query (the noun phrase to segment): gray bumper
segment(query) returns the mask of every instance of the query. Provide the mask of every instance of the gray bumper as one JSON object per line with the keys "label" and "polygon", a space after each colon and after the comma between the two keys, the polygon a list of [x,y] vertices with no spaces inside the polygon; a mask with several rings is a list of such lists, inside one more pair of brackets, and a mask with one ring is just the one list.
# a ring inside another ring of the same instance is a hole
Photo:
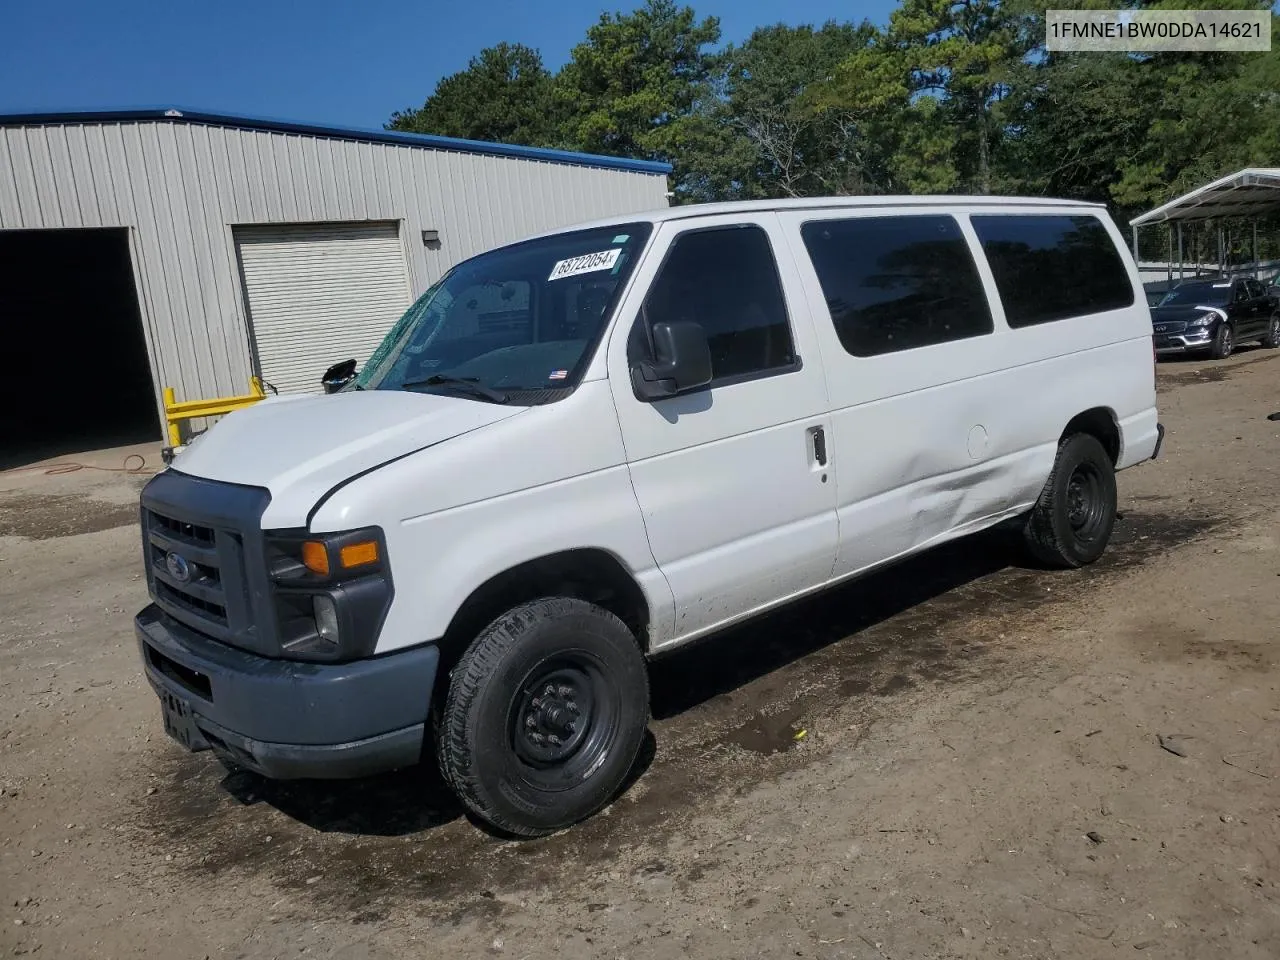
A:
{"label": "gray bumper", "polygon": [[137,614],[135,626],[147,678],[163,701],[183,716],[183,736],[174,735],[191,750],[211,749],[239,765],[275,779],[332,779],[357,777],[416,764],[421,758],[427,714],[439,658],[439,651],[433,644],[346,664],[318,664],[265,658],[216,642],[184,627],[152,605]]}

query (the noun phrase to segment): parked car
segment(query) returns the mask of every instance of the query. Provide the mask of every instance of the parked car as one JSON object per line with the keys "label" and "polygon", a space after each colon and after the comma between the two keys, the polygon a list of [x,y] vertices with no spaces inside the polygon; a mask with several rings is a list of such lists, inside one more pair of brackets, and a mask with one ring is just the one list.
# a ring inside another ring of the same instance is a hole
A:
{"label": "parked car", "polygon": [[1229,357],[1239,343],[1254,340],[1269,348],[1280,347],[1280,297],[1253,278],[1185,281],[1169,291],[1156,307],[1151,310],[1153,336],[1157,354],[1205,352],[1215,359]]}
{"label": "parked car", "polygon": [[149,482],[141,497],[145,569],[152,602],[135,619],[142,660],[173,738],[269,777],[354,777],[434,758],[466,808],[504,833],[536,837],[595,813],[621,789],[640,749],[649,716],[647,658],[917,552],[1008,520],[1020,525],[1033,556],[1056,567],[1079,567],[1101,556],[1116,520],[1116,472],[1157,456],[1160,446],[1149,316],[1136,267],[1104,207],[1067,201],[876,197],[683,206],[553,233],[483,253],[455,267],[417,301],[358,375],[342,363],[327,372],[326,395],[270,398],[223,418]]}

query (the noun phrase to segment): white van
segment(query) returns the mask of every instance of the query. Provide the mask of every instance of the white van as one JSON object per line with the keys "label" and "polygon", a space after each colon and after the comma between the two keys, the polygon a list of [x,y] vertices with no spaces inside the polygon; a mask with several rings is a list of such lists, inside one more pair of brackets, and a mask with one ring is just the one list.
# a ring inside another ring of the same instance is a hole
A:
{"label": "white van", "polygon": [[1044,199],[872,197],[688,206],[561,231],[490,251],[458,265],[414,304],[360,374],[330,395],[270,399],[228,416],[189,447],[142,492],[143,542],[152,603],[135,620],[143,660],[174,738],[272,778],[351,777],[413,764],[431,752],[464,805],[510,835],[543,835],[592,814],[613,798],[634,762],[648,721],[647,657],[938,544],[1018,517],[1039,560],[1069,568],[1094,561],[1106,547],[1116,514],[1115,472],[1157,456],[1163,432],[1157,421],[1151,320],[1135,266],[1103,207]]}

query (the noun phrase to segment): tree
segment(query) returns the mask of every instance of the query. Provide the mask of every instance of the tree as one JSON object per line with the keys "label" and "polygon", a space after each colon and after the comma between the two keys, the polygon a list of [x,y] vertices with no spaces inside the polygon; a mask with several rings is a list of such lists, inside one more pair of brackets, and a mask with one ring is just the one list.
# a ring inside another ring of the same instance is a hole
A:
{"label": "tree", "polygon": [[690,147],[696,154],[718,138],[708,115],[713,105],[718,58],[707,49],[720,41],[720,24],[714,17],[698,21],[691,7],[677,7],[672,0],[650,0],[630,14],[605,14],[588,30],[586,39],[572,49],[571,58],[555,79],[555,102],[563,113],[563,139],[579,149],[598,153],[674,162],[677,193],[687,193],[699,175],[688,161]]}
{"label": "tree", "polygon": [[[1011,92],[1002,103],[1013,168],[1020,172],[1022,191],[1109,202],[1123,220],[1206,182],[1249,165],[1274,165],[1280,139],[1280,57],[1277,52],[1248,54],[1230,53],[1083,54],[1039,52],[1009,72]],[[1211,4],[1163,0],[1142,7],[1177,9],[1197,6],[1259,8],[1265,3],[1216,0]]]}
{"label": "tree", "polygon": [[555,146],[557,130],[552,110],[552,75],[544,68],[540,52],[520,44],[502,43],[484,50],[470,60],[467,69],[443,78],[421,108],[394,113],[387,127],[397,130],[534,146]]}
{"label": "tree", "polygon": [[820,99],[808,96],[816,85],[829,79],[841,63],[867,48],[876,36],[875,28],[865,22],[859,26],[829,22],[819,29],[779,25],[757,29],[741,47],[726,50],[728,64],[722,119],[745,144],[750,166],[741,176],[745,194],[765,196],[798,196],[817,193],[840,194],[869,192],[883,186],[883,166],[876,141],[868,134],[866,103],[837,98]]}
{"label": "tree", "polygon": [[1010,73],[1034,45],[1019,7],[994,0],[906,0],[891,14],[884,54],[909,76],[912,94],[934,96],[938,109],[949,115],[957,129],[955,164],[961,185],[981,193],[990,193],[994,182],[993,152],[999,147],[1003,135],[993,115],[993,106],[1008,93]]}

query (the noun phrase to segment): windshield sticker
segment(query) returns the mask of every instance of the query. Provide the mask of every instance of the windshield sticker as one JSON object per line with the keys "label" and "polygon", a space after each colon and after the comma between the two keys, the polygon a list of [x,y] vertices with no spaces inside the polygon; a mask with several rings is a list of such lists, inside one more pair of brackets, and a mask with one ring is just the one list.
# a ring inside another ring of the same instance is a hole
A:
{"label": "windshield sticker", "polygon": [[616,244],[625,243],[629,240],[629,235],[625,234],[621,234],[614,237],[612,243]]}
{"label": "windshield sticker", "polygon": [[604,271],[613,268],[622,250],[615,248],[559,261],[554,265],[548,278],[549,281],[566,278],[592,272]]}
{"label": "windshield sticker", "polygon": [[568,371],[564,369],[555,370],[550,373],[548,377],[549,380],[563,380],[567,378]]}

